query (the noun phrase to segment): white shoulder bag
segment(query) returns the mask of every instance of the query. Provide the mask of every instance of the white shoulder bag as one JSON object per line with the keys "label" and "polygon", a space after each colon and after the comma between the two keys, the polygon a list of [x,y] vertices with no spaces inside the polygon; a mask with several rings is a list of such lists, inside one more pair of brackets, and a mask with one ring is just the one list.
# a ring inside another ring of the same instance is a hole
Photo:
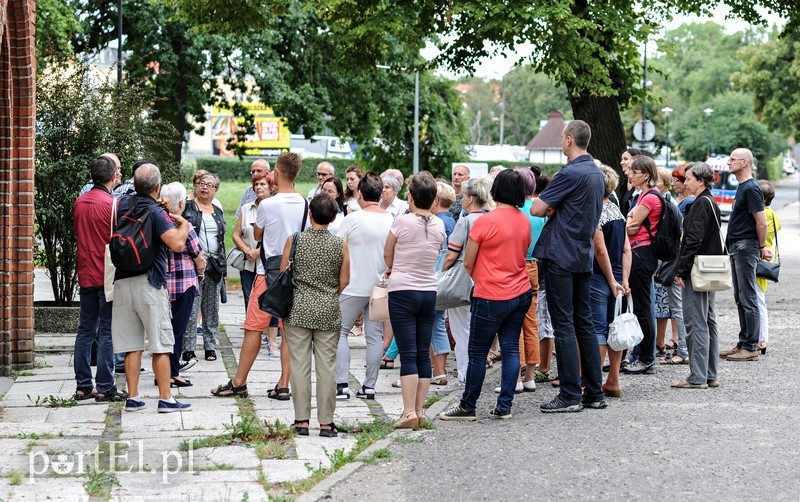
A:
{"label": "white shoulder bag", "polygon": [[[721,226],[719,221],[717,221],[720,240],[725,254],[719,255],[696,255],[691,272],[691,286],[694,291],[705,292],[724,291],[732,288],[731,266],[730,261],[721,232]],[[709,200],[712,205],[712,215],[713,213],[713,203]]]}
{"label": "white shoulder bag", "polygon": [[[104,250],[104,286],[105,300],[109,302],[113,301],[114,287],[115,267],[111,259],[110,250],[110,244],[107,243]],[[116,220],[117,212],[117,205],[118,199],[114,197],[112,205],[112,209],[110,225],[110,236],[112,236]]]}
{"label": "white shoulder bag", "polygon": [[615,319],[610,323],[607,343],[610,348],[616,351],[628,350],[632,349],[643,340],[643,334],[637,318],[633,313],[633,301],[630,295],[627,296],[627,311],[622,314],[622,295],[620,294],[616,297],[615,310]]}

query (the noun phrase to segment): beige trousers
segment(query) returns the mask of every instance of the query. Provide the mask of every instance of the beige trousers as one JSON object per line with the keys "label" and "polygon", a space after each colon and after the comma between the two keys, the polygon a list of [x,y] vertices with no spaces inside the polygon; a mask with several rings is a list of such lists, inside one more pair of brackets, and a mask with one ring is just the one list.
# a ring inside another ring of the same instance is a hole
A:
{"label": "beige trousers", "polygon": [[316,375],[317,415],[320,424],[328,424],[333,422],[336,400],[336,386],[334,371],[339,334],[339,330],[331,331],[314,330],[284,323],[284,340],[288,344],[291,368],[290,381],[292,392],[292,398],[295,411],[295,421],[305,421],[309,419],[311,414],[311,374],[312,352],[314,356]]}

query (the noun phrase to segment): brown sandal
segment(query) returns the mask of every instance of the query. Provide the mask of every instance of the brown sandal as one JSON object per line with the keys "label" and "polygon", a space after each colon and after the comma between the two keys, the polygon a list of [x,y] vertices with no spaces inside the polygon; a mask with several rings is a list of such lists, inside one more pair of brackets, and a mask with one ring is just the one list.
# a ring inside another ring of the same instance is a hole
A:
{"label": "brown sandal", "polygon": [[238,387],[233,385],[232,380],[229,380],[227,384],[218,386],[216,389],[211,390],[211,394],[218,397],[241,397],[245,398],[248,397],[247,385],[243,385]]}

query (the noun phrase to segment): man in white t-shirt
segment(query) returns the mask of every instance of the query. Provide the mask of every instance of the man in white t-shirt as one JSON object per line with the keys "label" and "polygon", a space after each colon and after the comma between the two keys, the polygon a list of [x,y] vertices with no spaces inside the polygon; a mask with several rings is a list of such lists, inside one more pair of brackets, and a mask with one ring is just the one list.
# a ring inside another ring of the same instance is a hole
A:
{"label": "man in white t-shirt", "polygon": [[383,188],[382,179],[371,173],[366,175],[359,181],[357,197],[361,209],[345,217],[338,233],[349,245],[351,270],[350,282],[340,296],[340,305],[342,313],[342,324],[336,360],[337,399],[349,399],[350,394],[348,385],[350,368],[350,355],[348,335],[361,312],[364,316],[364,331],[366,343],[366,375],[361,389],[357,391],[356,396],[364,399],[375,399],[375,387],[383,353],[383,323],[369,320],[369,300],[372,289],[379,281],[386,268],[384,257],[384,245],[394,219],[392,214],[380,207],[379,202]]}
{"label": "man in white t-shirt", "polygon": [[[277,159],[273,173],[278,187],[278,193],[262,201],[258,206],[254,236],[262,242],[266,265],[260,260],[250,297],[244,327],[244,336],[236,375],[227,384],[219,386],[211,391],[214,396],[247,396],[247,377],[261,348],[261,333],[269,327],[271,315],[260,310],[258,298],[268,287],[270,280],[274,280],[277,275],[284,246],[290,237],[304,228],[307,217],[307,201],[295,191],[294,183],[302,164],[301,159],[295,153],[283,153]],[[281,351],[281,375],[277,385],[269,392],[268,397],[284,401],[290,399],[289,384],[290,367],[288,351],[285,345]]]}

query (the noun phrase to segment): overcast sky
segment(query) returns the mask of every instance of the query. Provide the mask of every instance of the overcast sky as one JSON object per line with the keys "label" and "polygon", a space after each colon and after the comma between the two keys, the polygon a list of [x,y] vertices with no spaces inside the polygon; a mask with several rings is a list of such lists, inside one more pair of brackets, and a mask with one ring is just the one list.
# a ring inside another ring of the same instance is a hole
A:
{"label": "overcast sky", "polygon": [[[523,44],[514,52],[505,57],[501,55],[489,58],[484,58],[477,67],[475,75],[485,79],[499,79],[512,68],[519,58],[530,55],[532,44]],[[748,27],[748,23],[738,20],[725,19],[729,9],[723,6],[716,9],[713,17],[686,16],[677,17],[671,22],[667,24],[667,29],[674,29],[685,23],[702,23],[708,21],[713,21],[724,26],[727,32],[731,33],[744,30]],[[784,25],[784,21],[779,17],[773,14],[765,15],[770,24]],[[422,52],[423,56],[429,59],[435,56],[437,52],[434,46],[430,45]],[[439,73],[452,78],[457,78],[466,74],[461,75],[440,69]],[[650,49],[647,54],[651,54]]]}

